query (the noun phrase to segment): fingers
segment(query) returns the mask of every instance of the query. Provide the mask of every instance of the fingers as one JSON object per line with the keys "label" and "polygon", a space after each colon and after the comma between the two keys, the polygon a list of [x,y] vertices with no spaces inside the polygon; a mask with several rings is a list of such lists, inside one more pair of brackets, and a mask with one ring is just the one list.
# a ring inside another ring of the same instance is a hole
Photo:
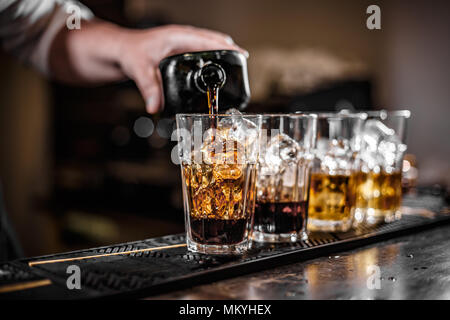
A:
{"label": "fingers", "polygon": [[171,28],[176,29],[175,36],[176,48],[181,52],[191,51],[214,50],[235,50],[239,51],[248,57],[248,52],[234,43],[233,39],[228,35],[220,32],[189,26],[172,26]]}
{"label": "fingers", "polygon": [[162,108],[162,91],[161,78],[159,74],[159,70],[155,68],[147,66],[136,70],[134,74],[133,78],[139,90],[145,101],[146,107],[147,112],[153,114],[159,112]]}
{"label": "fingers", "polygon": [[182,26],[187,29],[191,32],[200,36],[221,42],[231,45],[235,45],[234,41],[233,40],[229,35],[216,31],[188,26]]}
{"label": "fingers", "polygon": [[213,31],[187,26],[180,26],[174,25],[154,28],[146,31],[127,31],[122,33],[120,49],[117,55],[118,62],[124,74],[134,80],[138,88],[146,103],[146,110],[150,113],[156,113],[161,110],[164,103],[161,76],[158,66],[160,61],[164,58],[171,55],[189,52],[216,50],[237,50],[248,56],[248,52],[236,45],[228,35]]}
{"label": "fingers", "polygon": [[206,37],[210,37],[231,46],[236,50],[240,51],[241,52],[248,58],[249,54],[248,51],[238,46],[234,41],[231,36],[228,35],[220,32],[209,30],[197,28],[195,28],[198,32]]}
{"label": "fingers", "polygon": [[236,45],[227,43],[222,41],[213,40],[204,38],[194,34],[184,36],[183,39],[176,40],[176,45],[173,46],[172,51],[170,55],[188,52],[204,51],[213,50],[233,50],[238,51],[248,57],[248,52],[241,48]]}
{"label": "fingers", "polygon": [[219,32],[205,29],[190,27],[194,29],[196,34],[203,37],[225,44],[229,48],[231,49],[240,51],[242,53],[247,57],[249,56],[248,51],[238,46],[230,36],[226,34]]}

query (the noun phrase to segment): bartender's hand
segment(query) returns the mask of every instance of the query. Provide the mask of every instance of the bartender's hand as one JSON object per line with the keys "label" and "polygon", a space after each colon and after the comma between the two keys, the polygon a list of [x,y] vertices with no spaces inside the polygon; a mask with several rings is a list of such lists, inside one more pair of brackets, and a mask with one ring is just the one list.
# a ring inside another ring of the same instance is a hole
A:
{"label": "bartender's hand", "polygon": [[128,77],[135,81],[146,103],[146,108],[149,113],[155,113],[163,109],[163,98],[161,80],[158,65],[163,58],[172,55],[187,52],[209,50],[231,49],[240,51],[247,55],[246,51],[237,46],[228,35],[213,31],[188,26],[170,25],[144,30],[137,30],[125,29],[109,23],[97,20],[92,22],[82,21],[81,30],[61,30],[53,42],[50,54],[50,70],[56,79],[73,83],[89,83],[94,84],[120,80]]}

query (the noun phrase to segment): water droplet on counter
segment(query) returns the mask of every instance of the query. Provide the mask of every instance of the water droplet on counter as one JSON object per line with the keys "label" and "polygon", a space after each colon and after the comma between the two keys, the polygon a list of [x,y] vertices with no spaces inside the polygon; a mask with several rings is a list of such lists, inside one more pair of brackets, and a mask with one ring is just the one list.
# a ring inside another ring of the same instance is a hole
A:
{"label": "water droplet on counter", "polygon": [[405,257],[412,258],[414,257],[413,254],[409,254]]}
{"label": "water droplet on counter", "polygon": [[395,277],[389,277],[388,280],[394,282],[397,280]]}
{"label": "water droplet on counter", "polygon": [[302,291],[289,291],[287,292],[286,292],[285,296],[290,297],[299,296],[297,295],[302,295],[305,293]]}

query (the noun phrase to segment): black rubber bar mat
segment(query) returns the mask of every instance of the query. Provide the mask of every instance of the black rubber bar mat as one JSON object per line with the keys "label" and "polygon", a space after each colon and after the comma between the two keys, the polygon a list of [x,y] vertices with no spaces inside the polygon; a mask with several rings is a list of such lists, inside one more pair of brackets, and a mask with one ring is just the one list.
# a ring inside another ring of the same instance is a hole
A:
{"label": "black rubber bar mat", "polygon": [[[310,235],[310,240],[289,244],[254,244],[248,253],[242,256],[231,258],[194,254],[186,251],[184,235],[172,235],[116,245],[19,260],[0,264],[0,299],[32,298],[45,299],[133,298],[138,298],[180,289],[199,284],[206,283],[286,264],[318,257],[398,236],[416,232],[450,222],[450,216],[443,197],[424,195],[419,197],[405,197],[403,203],[405,207],[403,218],[399,221],[370,228],[364,227],[345,233],[319,233]],[[72,275],[66,271],[72,264],[80,268],[81,289],[68,290],[67,279]],[[159,247],[168,247],[164,249],[150,249]]]}

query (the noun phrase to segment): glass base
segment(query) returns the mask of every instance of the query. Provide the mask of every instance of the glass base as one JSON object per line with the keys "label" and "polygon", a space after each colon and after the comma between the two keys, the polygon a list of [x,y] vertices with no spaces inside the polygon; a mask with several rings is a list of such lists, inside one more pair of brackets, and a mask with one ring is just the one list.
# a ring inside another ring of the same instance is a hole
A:
{"label": "glass base", "polygon": [[395,221],[400,220],[402,215],[400,210],[394,210],[396,211],[388,210],[379,210],[370,208],[366,210],[365,216],[364,223],[368,225],[375,225],[383,223],[390,223]]}
{"label": "glass base", "polygon": [[357,227],[362,224],[364,224],[364,223],[366,216],[366,209],[364,208],[356,208],[355,211],[353,222],[353,227]]}
{"label": "glass base", "polygon": [[241,242],[236,244],[218,245],[209,245],[197,243],[188,238],[187,239],[187,249],[192,252],[199,253],[207,254],[224,255],[240,255],[244,253],[248,250],[249,244],[247,240]]}
{"label": "glass base", "polygon": [[253,241],[260,242],[273,243],[277,243],[296,242],[301,240],[303,241],[308,239],[308,235],[305,231],[288,233],[278,234],[266,233],[258,231],[253,231],[251,237]]}
{"label": "glass base", "polygon": [[308,218],[308,230],[310,231],[321,232],[345,232],[349,230],[352,226],[352,219],[342,220],[338,221],[330,220],[321,220]]}

